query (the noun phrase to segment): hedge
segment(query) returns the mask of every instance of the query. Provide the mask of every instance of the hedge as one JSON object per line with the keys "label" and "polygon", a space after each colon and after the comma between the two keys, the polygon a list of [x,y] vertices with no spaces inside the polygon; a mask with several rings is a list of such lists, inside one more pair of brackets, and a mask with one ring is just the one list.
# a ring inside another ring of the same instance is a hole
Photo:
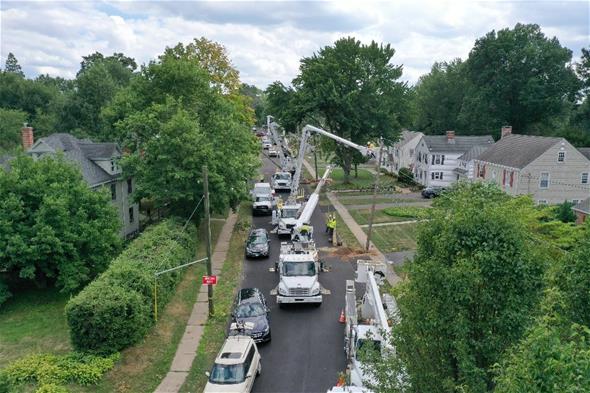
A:
{"label": "hedge", "polygon": [[[106,354],[119,351],[134,344],[142,339],[153,324],[153,295],[154,273],[189,262],[195,256],[195,233],[193,227],[182,233],[181,226],[171,220],[167,220],[146,230],[141,236],[132,242],[122,254],[113,261],[107,270],[77,295],[67,303],[65,310],[72,343],[76,350]],[[182,275],[182,269],[158,277],[158,305],[163,308],[170,299]]]}

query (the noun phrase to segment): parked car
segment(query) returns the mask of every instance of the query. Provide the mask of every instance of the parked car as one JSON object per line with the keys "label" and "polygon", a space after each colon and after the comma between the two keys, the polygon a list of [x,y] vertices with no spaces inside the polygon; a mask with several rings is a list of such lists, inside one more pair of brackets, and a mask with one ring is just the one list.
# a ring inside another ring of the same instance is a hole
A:
{"label": "parked car", "polygon": [[251,230],[246,243],[246,257],[268,257],[270,249],[270,239],[267,230],[262,228],[254,229]]}
{"label": "parked car", "polygon": [[422,190],[421,194],[423,198],[431,198],[439,196],[444,190],[444,187],[430,186]]}
{"label": "parked car", "polygon": [[258,288],[244,288],[239,291],[237,297],[234,310],[232,312],[233,323],[231,328],[235,330],[239,326],[245,327],[238,333],[250,336],[256,343],[267,342],[271,340],[270,317],[269,319],[270,312],[263,294]]}
{"label": "parked car", "polygon": [[268,140],[264,140],[263,139],[262,144],[263,149],[270,149],[272,146],[271,142]]}
{"label": "parked car", "polygon": [[266,136],[266,134],[264,130],[260,129],[259,128],[256,132],[256,136],[258,137],[262,137]]}
{"label": "parked car", "polygon": [[241,335],[227,337],[221,349],[216,358],[211,371],[206,373],[208,380],[204,390],[205,393],[222,392],[251,392],[255,377],[261,374],[261,358],[256,345],[253,339],[247,336]]}
{"label": "parked car", "polygon": [[277,157],[279,153],[276,147],[271,147],[270,149],[269,147],[268,153],[269,157]]}

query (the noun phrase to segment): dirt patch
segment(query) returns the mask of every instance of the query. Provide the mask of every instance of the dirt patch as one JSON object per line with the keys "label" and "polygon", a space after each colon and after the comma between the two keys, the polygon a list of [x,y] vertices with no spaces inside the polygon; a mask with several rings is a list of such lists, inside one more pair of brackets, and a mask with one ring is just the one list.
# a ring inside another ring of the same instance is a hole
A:
{"label": "dirt patch", "polygon": [[365,251],[357,247],[349,247],[343,246],[345,247],[335,247],[323,248],[322,251],[325,252],[328,256],[332,256],[344,258],[350,258],[364,256],[368,254]]}

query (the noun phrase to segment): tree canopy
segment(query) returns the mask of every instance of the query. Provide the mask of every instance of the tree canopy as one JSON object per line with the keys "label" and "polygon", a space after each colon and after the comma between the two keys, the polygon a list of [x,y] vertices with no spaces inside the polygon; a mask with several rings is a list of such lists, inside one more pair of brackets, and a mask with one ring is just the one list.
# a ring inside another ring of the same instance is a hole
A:
{"label": "tree canopy", "polygon": [[18,155],[10,164],[10,170],[0,170],[0,269],[8,274],[10,281],[26,280],[41,285],[54,285],[68,292],[78,289],[104,270],[120,247],[119,229],[120,223],[115,209],[110,202],[110,194],[105,190],[91,190],[83,179],[80,170],[62,156],[48,157],[35,161],[28,156]]}

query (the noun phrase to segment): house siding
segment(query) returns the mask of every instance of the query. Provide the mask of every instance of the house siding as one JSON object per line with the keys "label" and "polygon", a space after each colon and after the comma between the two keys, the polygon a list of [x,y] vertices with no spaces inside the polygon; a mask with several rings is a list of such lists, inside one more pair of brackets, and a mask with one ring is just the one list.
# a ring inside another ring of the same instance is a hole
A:
{"label": "house siding", "polygon": [[[581,174],[590,172],[590,161],[564,139],[550,148],[528,165],[521,169],[508,167],[483,161],[476,161],[476,167],[485,165],[485,173],[484,180],[496,184],[509,194],[514,195],[530,194],[537,203],[556,204],[574,200],[584,200],[590,196],[590,184],[581,184]],[[514,174],[514,183],[512,187],[502,185],[505,170],[508,177],[512,171]],[[540,188],[541,173],[549,173],[549,183],[547,188]],[[558,154],[560,151],[565,152],[565,162],[558,162]]]}
{"label": "house siding", "polygon": [[[416,155],[414,175],[416,181],[424,186],[435,186],[448,187],[457,181],[457,176],[454,171],[458,166],[458,159],[464,152],[456,153],[434,152],[431,153],[423,139],[421,139],[416,148]],[[440,164],[432,164],[432,155],[445,155],[444,161],[444,165]],[[438,179],[432,179],[432,172],[442,172],[442,180]],[[417,160],[418,155],[422,156],[421,162]],[[426,156],[426,162],[424,159]]]}
{"label": "house siding", "polygon": [[[106,188],[109,194],[111,193],[111,186],[114,182],[116,189],[116,199],[111,201],[117,209],[118,214],[121,224],[120,235],[123,237],[127,237],[136,233],[139,229],[139,207],[137,203],[133,203],[132,194],[127,193],[127,179],[119,180],[105,184],[103,187]],[[133,207],[133,222],[129,222],[129,209]],[[135,189],[135,183],[132,179],[132,189]],[[95,187],[96,190],[99,187]]]}

